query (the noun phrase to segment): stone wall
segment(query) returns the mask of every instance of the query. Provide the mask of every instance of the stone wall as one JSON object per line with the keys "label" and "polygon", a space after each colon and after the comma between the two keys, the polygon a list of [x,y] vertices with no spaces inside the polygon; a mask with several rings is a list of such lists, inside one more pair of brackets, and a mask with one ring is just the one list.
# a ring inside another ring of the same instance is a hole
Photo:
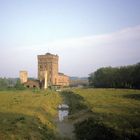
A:
{"label": "stone wall", "polygon": [[56,85],[65,86],[69,86],[69,77],[63,74],[58,74],[57,79],[57,81]]}

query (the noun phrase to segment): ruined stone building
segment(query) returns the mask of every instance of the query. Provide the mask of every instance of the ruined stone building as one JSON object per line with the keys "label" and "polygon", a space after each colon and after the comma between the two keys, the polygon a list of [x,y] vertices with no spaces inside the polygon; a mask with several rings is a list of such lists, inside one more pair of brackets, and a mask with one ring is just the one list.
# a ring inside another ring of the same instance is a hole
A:
{"label": "ruined stone building", "polygon": [[[59,63],[58,65],[59,60],[59,56],[57,55],[52,54],[48,53],[44,54],[46,55],[38,55],[38,78],[40,82],[44,85],[47,82],[46,86],[68,86],[69,84],[69,77],[63,74],[64,73],[59,73]],[[46,82],[45,81],[46,79]]]}
{"label": "ruined stone building", "polygon": [[25,87],[32,88],[39,88],[40,87],[39,80],[34,80],[28,79],[28,72],[26,71],[20,71],[20,83],[24,85]]}
{"label": "ruined stone building", "polygon": [[38,87],[46,89],[49,85],[49,87],[52,86],[61,87],[65,86],[69,86],[69,77],[63,74],[64,73],[59,73],[59,63],[58,65],[59,60],[59,56],[57,55],[52,54],[48,53],[44,54],[46,55],[39,55],[37,56],[38,62],[38,80],[28,80],[28,75],[26,71],[21,71],[20,74],[20,79],[21,83],[22,83],[27,87]]}

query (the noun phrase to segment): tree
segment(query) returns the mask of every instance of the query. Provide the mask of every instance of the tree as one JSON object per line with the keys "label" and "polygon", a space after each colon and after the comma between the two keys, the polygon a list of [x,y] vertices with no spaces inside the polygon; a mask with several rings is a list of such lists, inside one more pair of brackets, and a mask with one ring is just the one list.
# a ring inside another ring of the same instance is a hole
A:
{"label": "tree", "polygon": [[140,90],[140,63],[137,63],[139,64],[129,66],[117,67],[113,68],[111,67],[107,67],[101,68],[94,72],[89,75],[89,81],[90,85],[95,87],[110,88],[139,88]]}
{"label": "tree", "polygon": [[25,89],[24,85],[20,83],[20,80],[17,80],[15,87],[16,89],[20,90],[24,90]]}

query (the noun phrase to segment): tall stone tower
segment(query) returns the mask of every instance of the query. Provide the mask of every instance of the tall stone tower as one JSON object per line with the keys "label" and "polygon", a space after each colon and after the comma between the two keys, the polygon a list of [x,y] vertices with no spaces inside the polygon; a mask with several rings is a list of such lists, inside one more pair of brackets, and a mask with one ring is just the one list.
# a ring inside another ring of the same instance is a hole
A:
{"label": "tall stone tower", "polygon": [[[58,59],[59,59],[58,55],[50,54],[51,53],[47,53],[44,55],[38,55],[38,78],[40,81],[41,82],[46,79],[43,79],[43,77],[47,77],[47,84],[48,86],[55,85],[57,80],[58,74]],[[46,74],[47,71],[47,76]]]}
{"label": "tall stone tower", "polygon": [[20,75],[19,73],[20,77],[20,81],[22,85],[24,83],[27,82],[28,78],[28,74],[27,71],[20,71]]}

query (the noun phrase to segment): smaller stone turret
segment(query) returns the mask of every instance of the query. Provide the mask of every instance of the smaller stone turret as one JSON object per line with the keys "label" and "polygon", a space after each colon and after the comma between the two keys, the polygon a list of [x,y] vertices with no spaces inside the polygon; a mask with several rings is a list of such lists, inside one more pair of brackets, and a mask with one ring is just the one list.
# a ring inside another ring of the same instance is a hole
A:
{"label": "smaller stone turret", "polygon": [[26,71],[20,71],[20,80],[21,84],[26,83],[28,80],[28,72]]}

